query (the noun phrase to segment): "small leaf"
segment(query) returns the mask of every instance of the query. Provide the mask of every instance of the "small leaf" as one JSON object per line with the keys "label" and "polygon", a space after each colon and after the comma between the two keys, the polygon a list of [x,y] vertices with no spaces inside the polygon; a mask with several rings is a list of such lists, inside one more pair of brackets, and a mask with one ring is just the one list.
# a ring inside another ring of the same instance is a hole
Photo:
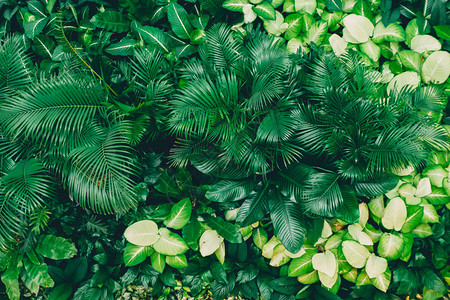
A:
{"label": "small leaf", "polygon": [[185,198],[173,206],[169,215],[164,221],[164,225],[165,225],[170,228],[172,228],[178,230],[182,228],[189,222],[191,215],[192,210],[192,206],[191,202],[189,198]]}
{"label": "small leaf", "polygon": [[185,255],[183,254],[184,255],[170,256],[166,256],[166,263],[170,266],[176,268],[182,268],[187,266],[188,265],[187,260]]}
{"label": "small leaf", "polygon": [[341,12],[343,11],[342,0],[325,0],[325,4],[327,9],[331,11]]}
{"label": "small leaf", "polygon": [[163,255],[157,252],[153,252],[151,255],[151,264],[153,268],[157,271],[161,273],[163,273],[166,264],[165,261],[165,255]]}
{"label": "small leaf", "polygon": [[148,220],[143,220],[133,224],[126,229],[124,233],[125,238],[131,243],[135,245],[144,246],[149,246],[155,244],[159,240],[158,227],[156,223],[152,221]]}
{"label": "small leaf", "polygon": [[200,238],[199,244],[200,252],[203,257],[208,256],[214,253],[220,246],[224,240],[224,238],[219,235],[216,230],[206,230],[202,235]]}
{"label": "small leaf", "polygon": [[289,266],[288,272],[288,276],[293,277],[298,277],[311,272],[315,269],[314,268],[312,264],[312,258],[315,254],[314,252],[308,251],[300,257],[298,258],[294,258],[291,262]]}
{"label": "small leaf", "polygon": [[417,226],[411,231],[414,237],[417,238],[425,238],[430,236],[434,233],[433,232],[429,224],[423,223]]}
{"label": "small leaf", "polygon": [[266,232],[263,228],[259,227],[252,232],[253,240],[253,241],[258,248],[262,250],[264,245],[267,243],[268,237]]}
{"label": "small leaf", "polygon": [[130,243],[128,243],[125,248],[123,256],[123,261],[124,259],[125,266],[134,266],[141,263],[154,252],[153,248],[149,246],[142,246],[134,245]]}
{"label": "small leaf", "polygon": [[279,244],[281,243],[279,239],[275,236],[273,236],[263,247],[262,252],[262,256],[266,258],[271,259],[273,255],[274,248]]}
{"label": "small leaf", "polygon": [[391,273],[389,269],[387,269],[386,272],[383,273],[378,275],[371,280],[372,284],[378,289],[386,293],[389,287],[391,279]]}

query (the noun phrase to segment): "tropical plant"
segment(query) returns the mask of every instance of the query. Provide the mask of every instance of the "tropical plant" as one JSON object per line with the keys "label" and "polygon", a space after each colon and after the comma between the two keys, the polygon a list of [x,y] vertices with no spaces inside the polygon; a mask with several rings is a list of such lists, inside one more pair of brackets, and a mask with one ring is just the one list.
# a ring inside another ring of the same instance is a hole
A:
{"label": "tropical plant", "polygon": [[295,253],[300,250],[305,234],[305,229],[313,225],[305,217],[340,217],[350,223],[358,220],[358,196],[373,196],[382,194],[396,186],[397,180],[392,174],[408,165],[417,166],[428,157],[431,149],[445,149],[449,147],[448,135],[442,127],[431,122],[420,110],[430,107],[437,110],[444,108],[445,102],[438,90],[430,87],[414,90],[387,90],[377,74],[359,63],[358,57],[349,53],[339,58],[318,50],[307,56],[288,56],[281,45],[259,31],[249,31],[247,36],[237,37],[226,25],[215,25],[207,32],[206,42],[200,45],[200,59],[187,62],[181,71],[186,84],[171,101],[171,129],[179,138],[171,156],[174,165],[185,166],[189,160],[200,172],[222,179],[211,188],[205,196],[213,201],[224,202],[244,200],[237,219],[244,227],[260,220],[269,210],[274,227],[274,231],[288,250]]}

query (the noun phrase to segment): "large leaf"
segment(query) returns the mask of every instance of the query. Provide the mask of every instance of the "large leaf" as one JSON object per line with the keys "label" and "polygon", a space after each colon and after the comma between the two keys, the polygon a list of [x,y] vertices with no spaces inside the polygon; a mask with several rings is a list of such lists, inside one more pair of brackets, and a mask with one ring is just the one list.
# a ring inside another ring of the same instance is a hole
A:
{"label": "large leaf", "polygon": [[203,257],[208,256],[214,253],[220,247],[224,240],[224,238],[219,235],[216,230],[206,230],[202,235],[200,238],[199,244],[200,252]]}
{"label": "large leaf", "polygon": [[142,246],[134,245],[130,243],[128,243],[125,248],[124,250],[123,259],[126,267],[127,266],[133,266],[141,263],[154,252],[153,248],[149,246]]}
{"label": "large leaf", "polygon": [[296,253],[301,249],[304,241],[306,232],[303,221],[304,217],[298,204],[293,202],[288,198],[277,193],[272,196],[272,200],[270,203],[270,214],[274,227],[274,232],[289,252]]}
{"label": "large leaf", "polygon": [[170,52],[169,47],[169,41],[167,35],[160,29],[155,27],[147,26],[141,26],[143,27],[138,27],[138,32],[144,41],[145,41],[150,44],[155,46],[160,49],[165,50],[163,51],[167,53]]}
{"label": "large leaf", "polygon": [[432,36],[428,35],[418,35],[411,39],[411,49],[416,52],[421,53],[428,51],[432,51],[439,50],[441,49],[441,45],[437,39]]}
{"label": "large leaf", "polygon": [[263,218],[266,214],[269,209],[269,183],[266,183],[265,186],[257,186],[255,189],[244,202],[240,208],[237,217],[236,221],[242,223],[243,227],[250,225]]}
{"label": "large leaf", "polygon": [[222,180],[212,186],[205,195],[207,199],[216,202],[225,202],[236,201],[241,200],[245,198],[250,194],[253,189],[254,185],[254,180],[233,181],[235,180]]}
{"label": "large leaf", "polygon": [[159,239],[158,227],[156,223],[152,221],[148,220],[143,220],[133,224],[126,229],[124,233],[125,238],[131,243],[136,245],[143,246],[148,246],[152,245],[158,241]]}
{"label": "large leaf", "polygon": [[164,221],[164,225],[165,225],[170,228],[176,229],[177,230],[183,228],[189,221],[191,216],[192,208],[192,204],[190,199],[189,198],[185,198],[173,206],[169,215]]}
{"label": "large leaf", "polygon": [[243,13],[244,7],[248,6],[250,4],[248,0],[225,0],[222,5],[225,8],[231,11],[234,11]]}
{"label": "large leaf", "polygon": [[391,279],[391,273],[389,269],[389,267],[386,271],[378,275],[371,279],[372,284],[377,288],[382,291],[386,293],[389,287]]}
{"label": "large leaf", "polygon": [[264,1],[256,5],[252,8],[255,13],[259,16],[264,19],[271,20],[275,20],[276,18],[275,10],[272,5],[268,2],[266,1]]}
{"label": "large leaf", "polygon": [[315,269],[314,268],[312,264],[312,258],[315,254],[314,252],[310,251],[308,251],[300,257],[296,258],[293,259],[290,264],[288,270],[288,276],[293,277],[298,277],[311,272]]}
{"label": "large leaf", "polygon": [[378,246],[378,254],[382,257],[389,259],[387,260],[392,260],[397,259],[401,256],[403,248],[403,242],[402,238],[397,235],[396,235],[389,233],[383,233],[380,239]]}
{"label": "large leaf", "polygon": [[165,228],[161,228],[159,231],[160,238],[153,246],[156,251],[161,254],[174,256],[184,254],[189,248],[185,241],[177,234],[172,232]]}
{"label": "large leaf", "polygon": [[354,14],[350,14],[343,19],[343,21],[345,28],[351,36],[354,39],[355,43],[362,43],[367,42],[369,38],[373,33],[374,27],[370,20],[363,16],[356,15]]}
{"label": "large leaf", "polygon": [[137,43],[134,39],[124,38],[123,39],[116,43],[111,44],[107,47],[105,48],[105,52],[112,55],[126,56],[133,55],[135,45]]}
{"label": "large leaf", "polygon": [[446,51],[436,51],[429,56],[425,61],[422,68],[422,76],[425,82],[427,83],[431,82],[437,84],[442,83],[446,81],[450,74],[450,54]]}
{"label": "large leaf", "polygon": [[367,261],[366,267],[365,267],[367,275],[372,279],[372,278],[376,277],[385,272],[388,266],[387,260],[385,258],[379,257],[372,253],[369,257]]}
{"label": "large leaf", "polygon": [[53,235],[41,235],[35,249],[35,251],[45,257],[56,260],[67,259],[71,258],[77,254],[77,250],[74,244],[70,242],[66,239],[61,237],[57,237]]}
{"label": "large leaf", "polygon": [[280,12],[276,11],[275,10],[276,15],[276,19],[274,20],[264,20],[264,27],[268,33],[278,36],[285,32],[289,26],[289,24],[284,22],[284,18],[283,16]]}
{"label": "large leaf", "polygon": [[314,14],[317,6],[317,1],[315,0],[295,0],[295,11],[298,12],[308,13],[312,15]]}
{"label": "large leaf", "polygon": [[234,224],[227,222],[222,219],[217,217],[205,216],[204,216],[206,223],[221,236],[226,240],[232,243],[241,243],[242,241],[242,235],[238,229]]}
{"label": "large leaf", "polygon": [[130,28],[130,21],[126,18],[124,14],[116,11],[107,11],[96,14],[92,17],[90,21],[93,24],[97,27],[103,28],[109,31],[120,33],[128,31]]}
{"label": "large leaf", "polygon": [[407,209],[407,217],[401,229],[402,233],[406,233],[410,232],[418,225],[422,222],[422,218],[424,213],[424,208],[420,206],[408,206]]}
{"label": "large leaf", "polygon": [[410,50],[403,50],[398,53],[398,55],[402,64],[405,68],[416,72],[420,72],[422,68],[422,56],[418,53],[414,51]]}
{"label": "large leaf", "polygon": [[47,24],[48,18],[43,18],[36,20],[27,22],[24,24],[24,28],[26,36],[31,39],[34,39],[35,36],[38,35],[42,32],[46,25]]}
{"label": "large leaf", "polygon": [[304,42],[308,44],[313,43],[317,45],[321,45],[324,39],[327,32],[328,26],[328,25],[326,21],[319,20],[314,23],[308,31],[305,39]]}
{"label": "large leaf", "polygon": [[289,14],[284,20],[289,26],[285,32],[284,37],[289,40],[299,35],[301,31],[302,27],[302,15],[297,13],[293,13],[295,14]]}
{"label": "large leaf", "polygon": [[402,227],[405,222],[407,215],[407,211],[405,203],[400,197],[396,197],[391,199],[385,208],[385,212],[382,221],[383,226],[387,229],[394,229],[400,231]]}
{"label": "large leaf", "polygon": [[193,29],[191,23],[190,25],[189,17],[185,9],[174,1],[173,1],[168,4],[167,13],[169,22],[171,25],[172,31],[180,38],[185,39],[189,39],[191,33]]}
{"label": "large leaf", "polygon": [[363,268],[365,265],[370,255],[370,253],[367,249],[367,248],[355,241],[351,241],[350,240],[342,242],[342,247],[343,253],[345,257],[350,265],[356,268]]}
{"label": "large leaf", "polygon": [[19,286],[19,269],[10,267],[2,274],[1,279],[6,288],[6,292],[10,300],[19,300],[21,295],[21,294]]}
{"label": "large leaf", "polygon": [[319,271],[319,277],[321,272],[322,273],[323,273],[330,277],[334,277],[338,267],[337,263],[336,258],[332,252],[330,251],[326,251],[323,253],[319,253],[315,254],[312,258],[312,264],[314,269],[318,271]]}
{"label": "large leaf", "polygon": [[385,41],[390,42],[402,42],[406,40],[406,33],[402,26],[399,26],[401,25],[394,23],[390,23],[386,28],[382,22],[378,22],[380,23],[377,23],[374,29],[373,37],[373,41],[376,43],[380,43]]}

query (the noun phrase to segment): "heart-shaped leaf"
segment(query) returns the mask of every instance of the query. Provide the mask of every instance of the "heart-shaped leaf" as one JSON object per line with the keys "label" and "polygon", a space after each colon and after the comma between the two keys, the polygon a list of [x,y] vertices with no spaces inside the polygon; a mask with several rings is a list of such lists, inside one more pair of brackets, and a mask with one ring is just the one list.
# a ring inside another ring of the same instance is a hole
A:
{"label": "heart-shaped leaf", "polygon": [[143,220],[133,224],[126,229],[124,233],[125,238],[131,243],[136,245],[143,246],[149,246],[155,244],[159,240],[158,227],[156,223],[152,221],[148,220]]}
{"label": "heart-shaped leaf", "polygon": [[336,259],[334,255],[331,251],[326,251],[323,253],[319,253],[315,254],[312,258],[312,264],[314,269],[327,275],[332,278],[335,275],[337,267],[337,263]]}
{"label": "heart-shaped leaf", "polygon": [[366,267],[365,267],[367,275],[371,278],[377,277],[378,276],[386,271],[388,264],[386,259],[381,257],[379,257],[372,253],[369,257],[367,261]]}

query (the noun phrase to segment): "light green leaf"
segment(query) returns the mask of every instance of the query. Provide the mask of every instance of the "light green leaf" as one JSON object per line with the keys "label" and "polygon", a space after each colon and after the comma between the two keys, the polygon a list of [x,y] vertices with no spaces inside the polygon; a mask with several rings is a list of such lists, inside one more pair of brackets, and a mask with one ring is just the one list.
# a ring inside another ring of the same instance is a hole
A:
{"label": "light green leaf", "polygon": [[312,264],[314,269],[318,271],[319,271],[319,277],[321,272],[329,276],[329,277],[333,277],[337,271],[337,263],[336,259],[334,255],[331,251],[326,251],[324,252],[315,254],[312,258]]}
{"label": "light green leaf", "polygon": [[[442,187],[443,185],[443,179],[449,176],[449,172],[444,169],[441,165],[433,165],[426,167],[422,172],[422,176],[427,177],[430,179],[430,183],[435,186],[438,187]],[[434,52],[437,53],[439,52]]]}
{"label": "light green leaf", "polygon": [[244,19],[244,23],[251,23],[257,18],[257,14],[253,11],[253,6],[252,4],[248,4],[243,7]]}
{"label": "light green leaf", "polygon": [[268,20],[275,20],[276,18],[275,10],[269,2],[263,1],[263,2],[257,5],[252,8],[255,13],[262,18]]}
{"label": "light green leaf", "polygon": [[1,279],[6,288],[6,293],[8,296],[10,300],[19,300],[21,295],[20,289],[19,286],[19,269],[10,267],[2,274]]}
{"label": "light green leaf", "polygon": [[420,72],[422,68],[422,56],[417,52],[410,50],[403,50],[398,53],[398,55],[402,64],[405,68],[413,71]]}
{"label": "light green leaf", "polygon": [[363,16],[356,15],[354,14],[350,14],[343,19],[343,21],[345,28],[354,40],[358,43],[362,43],[367,42],[369,38],[373,33],[374,27],[370,20]]}
{"label": "light green leaf", "polygon": [[217,217],[205,216],[205,220],[207,224],[221,236],[226,240],[232,243],[238,243],[242,242],[242,235],[234,224],[227,222],[222,219]]}
{"label": "light green leaf", "polygon": [[325,249],[328,250],[338,248],[339,246],[342,242],[342,238],[344,234],[344,232],[343,231],[339,231],[331,236],[327,241],[325,245]]}
{"label": "light green leaf", "polygon": [[431,183],[430,179],[428,178],[422,178],[417,185],[417,190],[415,196],[420,198],[424,197],[428,195],[432,192]]}
{"label": "light green leaf", "polygon": [[428,51],[436,51],[441,49],[441,45],[437,39],[430,35],[418,35],[414,37],[413,37],[411,41],[411,49],[416,52],[421,53]]}
{"label": "light green leaf", "polygon": [[330,35],[329,42],[336,56],[339,56],[346,52],[346,48],[348,44],[345,40],[338,35],[336,34]]}
{"label": "light green leaf", "polygon": [[415,89],[419,84],[421,80],[419,75],[415,72],[411,71],[407,71],[395,76],[389,83],[387,89],[389,93],[392,90],[400,91],[403,87],[408,86],[409,86],[413,89]]}
{"label": "light green leaf", "polygon": [[200,252],[203,257],[208,256],[214,253],[220,246],[224,240],[224,238],[219,235],[216,230],[206,230],[202,235],[200,238],[199,244]]}
{"label": "light green leaf", "polygon": [[343,274],[343,278],[350,282],[357,284],[356,283],[358,271],[356,268],[352,268],[349,272]]}
{"label": "light green leaf", "polygon": [[355,241],[351,241],[347,240],[342,243],[342,248],[344,255],[348,262],[352,267],[359,268],[363,268],[365,265],[367,260],[370,255],[370,253],[367,249],[367,248]]}
{"label": "light green leaf", "polygon": [[377,243],[379,240],[382,234],[381,230],[378,230],[374,228],[371,224],[367,224],[365,228],[364,229],[364,233],[366,233],[371,239],[373,243]]}
{"label": "light green leaf", "polygon": [[[435,205],[446,204],[450,202],[450,193],[448,192],[443,188],[432,187],[432,192],[428,195],[424,197],[429,203]],[[444,186],[450,181],[446,178],[444,179],[443,180]]]}
{"label": "light green leaf", "polygon": [[170,256],[180,255],[186,252],[189,248],[185,242],[178,234],[174,233],[169,230],[165,228],[161,228],[159,231],[160,237],[158,241],[153,245],[154,249],[159,253],[166,255],[172,255]]}
{"label": "light green leaf", "polygon": [[380,274],[375,277],[371,279],[372,284],[378,289],[386,293],[389,287],[391,279],[391,273],[388,267],[387,269],[384,273]]}
{"label": "light green leaf", "polygon": [[390,23],[386,28],[383,23],[384,22],[379,21],[376,25],[374,29],[373,37],[373,41],[376,43],[387,42],[402,42],[406,40],[406,33],[402,26],[398,24],[394,23]]}
{"label": "light green leaf", "polygon": [[127,266],[134,266],[141,263],[154,252],[153,248],[150,246],[142,246],[134,245],[130,243],[128,243],[125,248],[124,250],[123,259],[126,267]]}
{"label": "light green leaf", "polygon": [[285,39],[289,40],[299,35],[302,29],[302,15],[297,13],[293,13],[295,14],[290,14],[285,18],[284,22],[288,24],[289,26],[286,31],[284,35]]}
{"label": "light green leaf", "polygon": [[356,286],[368,285],[372,285],[372,283],[370,279],[365,270],[366,269],[362,269],[358,276],[356,280]]}
{"label": "light green leaf", "polygon": [[259,227],[252,231],[253,241],[258,248],[262,250],[264,245],[267,243],[268,237],[266,232],[263,228]]}
{"label": "light green leaf", "polygon": [[263,22],[264,27],[268,33],[278,36],[282,34],[286,31],[289,26],[289,24],[284,22],[284,18],[282,14],[280,12],[276,11],[276,19],[274,20],[267,20],[263,19],[264,23]]}
{"label": "light green leaf", "polygon": [[185,9],[174,1],[173,1],[168,4],[167,13],[168,19],[172,30],[179,38],[184,39],[190,39],[190,34],[193,29],[190,23],[188,14]]}
{"label": "light green leaf", "polygon": [[369,257],[365,268],[367,274],[371,279],[378,276],[386,271],[388,264],[386,259],[381,257],[379,257],[372,253]]}
{"label": "light green leaf", "polygon": [[416,226],[422,222],[423,212],[424,214],[424,208],[420,206],[408,206],[407,209],[407,217],[403,226],[401,230],[403,234],[404,233],[407,233],[414,229]]}
{"label": "light green leaf", "polygon": [[273,236],[263,247],[262,252],[262,256],[266,258],[271,259],[273,255],[274,248],[279,244],[281,243],[279,239],[275,236]]}
{"label": "light green leaf", "polygon": [[105,30],[112,31],[118,33],[127,32],[130,28],[130,22],[125,15],[119,12],[115,11],[105,11],[95,15],[91,18],[90,22],[97,27],[107,29]]}
{"label": "light green leaf", "polygon": [[295,12],[295,0],[285,0],[283,6],[283,12],[287,12],[291,13]]}
{"label": "light green leaf", "polygon": [[436,35],[440,38],[447,40],[447,41],[450,40],[450,25],[437,25],[439,26],[434,26],[435,32],[436,30]]}
{"label": "light green leaf", "polygon": [[437,84],[442,83],[446,81],[450,74],[450,54],[446,51],[436,51],[429,56],[425,61],[422,68],[422,76],[425,82],[427,83],[431,82]]}
{"label": "light green leaf", "polygon": [[170,228],[172,228],[178,230],[182,228],[189,222],[191,215],[192,210],[192,206],[191,202],[189,198],[185,198],[173,206],[169,215],[164,221],[164,225]]}
{"label": "light green leaf", "polygon": [[403,250],[400,259],[406,262],[408,261],[411,255],[412,247],[414,242],[414,238],[412,234],[413,233],[408,233],[404,234],[401,234],[401,236],[403,240]]}
{"label": "light green leaf", "polygon": [[143,220],[133,224],[126,229],[124,233],[125,238],[131,243],[135,245],[144,246],[149,246],[155,244],[159,240],[158,227],[156,223],[152,221],[148,220]]}
{"label": "light green leaf", "polygon": [[301,275],[297,278],[298,281],[303,284],[313,284],[319,281],[320,280],[319,277],[318,272],[317,270],[313,270],[312,272]]}
{"label": "light green leaf", "polygon": [[372,61],[373,62],[377,62],[379,59],[381,55],[381,51],[379,46],[375,44],[372,40],[369,39],[367,42],[360,44],[360,50],[368,56]]}
{"label": "light green leaf", "polygon": [[35,249],[36,252],[47,258],[56,260],[67,259],[71,258],[77,254],[77,250],[74,244],[70,242],[66,239],[61,237],[57,237],[53,235],[41,235]]}
{"label": "light green leaf", "polygon": [[165,259],[165,255],[161,254],[157,252],[153,252],[151,255],[151,264],[153,268],[157,271],[161,273],[163,273],[166,264]]}
{"label": "light green leaf", "polygon": [[279,267],[287,263],[290,259],[289,255],[288,257],[285,251],[286,250],[284,246],[281,244],[279,244],[274,248],[272,257],[269,264],[274,267]]}
{"label": "light green leaf", "polygon": [[364,228],[368,221],[369,217],[369,210],[367,204],[364,202],[363,202],[359,204],[359,214],[360,216],[359,221],[359,225],[363,228]]}
{"label": "light green leaf", "polygon": [[404,198],[411,197],[413,197],[416,193],[417,190],[412,184],[408,183],[404,183],[399,187],[398,191],[399,195]]}
{"label": "light green leaf", "polygon": [[239,12],[243,13],[243,10],[245,6],[250,4],[248,0],[227,0],[223,2],[222,6],[228,10],[233,11]]}
{"label": "light green leaf", "polygon": [[425,238],[430,236],[434,233],[433,232],[429,224],[423,223],[421,224],[420,224],[412,230],[413,237],[416,238]]}
{"label": "light green leaf", "polygon": [[390,200],[386,207],[384,217],[383,215],[382,222],[383,226],[387,229],[395,229],[396,231],[400,231],[406,219],[407,213],[406,205],[402,199],[397,197]]}
{"label": "light green leaf", "polygon": [[315,254],[314,252],[308,251],[298,258],[294,258],[291,262],[288,269],[288,276],[293,277],[298,277],[311,272],[314,270],[312,263],[312,258]]}
{"label": "light green leaf", "polygon": [[423,207],[423,213],[422,222],[425,223],[438,223],[439,221],[439,216],[436,211],[433,205],[431,204],[425,203],[421,203],[420,206]]}
{"label": "light green leaf", "polygon": [[226,251],[225,247],[225,243],[223,242],[222,242],[217,250],[214,252],[219,261],[223,264],[224,264],[225,260],[225,255],[226,255],[225,251]]}
{"label": "light green leaf", "polygon": [[301,37],[297,37],[295,38],[291,38],[293,39],[289,40],[286,47],[287,47],[287,51],[290,53],[296,53],[300,48],[301,52],[302,53],[307,53],[309,52],[309,48],[306,47],[303,43],[303,38]]}
{"label": "light green leaf", "polygon": [[322,272],[318,271],[319,278],[322,284],[327,288],[332,289],[339,277],[337,270],[333,276],[329,276],[326,274]]}
{"label": "light green leaf", "polygon": [[382,218],[384,215],[385,210],[384,203],[384,197],[385,196],[381,195],[377,197],[372,199],[369,203],[368,205],[370,212],[374,215],[379,218]]}
{"label": "light green leaf", "polygon": [[187,260],[185,255],[183,254],[184,255],[172,256],[166,256],[166,263],[170,266],[176,268],[182,268],[187,266],[188,265]]}
{"label": "light green leaf", "polygon": [[410,21],[406,27],[405,31],[406,33],[406,39],[405,43],[409,46],[411,45],[411,41],[415,36],[419,35],[419,31],[417,23],[417,19],[414,19]]}
{"label": "light green leaf", "polygon": [[326,34],[328,29],[326,21],[319,20],[314,23],[313,23],[311,27],[308,31],[306,35],[304,42],[308,44],[313,43],[317,45],[321,45]]}
{"label": "light green leaf", "polygon": [[380,239],[378,246],[378,254],[382,257],[386,258],[390,260],[398,259],[401,256],[403,248],[403,242],[402,238],[396,235],[388,233],[383,233]]}
{"label": "light green leaf", "polygon": [[298,12],[305,12],[313,15],[315,12],[317,5],[317,4],[316,0],[295,0],[295,11]]}

